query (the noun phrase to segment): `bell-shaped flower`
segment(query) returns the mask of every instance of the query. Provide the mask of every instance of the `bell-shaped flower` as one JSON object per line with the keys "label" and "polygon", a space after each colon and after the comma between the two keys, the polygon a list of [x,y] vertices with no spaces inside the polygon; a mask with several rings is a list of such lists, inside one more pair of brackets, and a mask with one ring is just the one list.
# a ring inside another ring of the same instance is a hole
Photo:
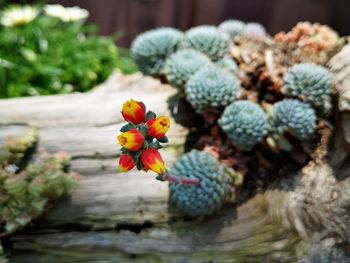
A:
{"label": "bell-shaped flower", "polygon": [[169,117],[164,116],[160,116],[160,117],[153,119],[148,120],[147,122],[148,130],[148,134],[152,137],[158,139],[159,139],[165,136],[165,134],[168,130],[170,126],[170,121]]}
{"label": "bell-shaped flower", "polygon": [[144,143],[145,138],[144,137],[137,129],[130,129],[130,130],[119,135],[118,138],[119,144],[123,147],[131,151],[137,151],[141,149]]}
{"label": "bell-shaped flower", "polygon": [[141,123],[145,122],[145,117],[146,113],[145,112],[145,108],[141,102],[138,102],[132,99],[130,101],[126,101],[123,105],[122,110],[122,112],[121,112],[125,120],[134,124],[137,125]]}
{"label": "bell-shaped flower", "polygon": [[133,159],[130,155],[125,153],[120,156],[119,163],[119,171],[122,172],[126,172],[134,168],[136,164],[134,163]]}
{"label": "bell-shaped flower", "polygon": [[144,149],[141,155],[140,159],[143,165],[145,170],[151,170],[157,173],[158,174],[162,174],[166,171],[164,162],[158,150],[154,148],[146,148],[148,149]]}

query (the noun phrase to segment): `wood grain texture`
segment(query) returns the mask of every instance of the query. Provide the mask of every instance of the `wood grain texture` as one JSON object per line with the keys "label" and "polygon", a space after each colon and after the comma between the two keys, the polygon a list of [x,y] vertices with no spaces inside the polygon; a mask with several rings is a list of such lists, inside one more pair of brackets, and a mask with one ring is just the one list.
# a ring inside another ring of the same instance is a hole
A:
{"label": "wood grain texture", "polygon": [[[333,168],[325,157],[328,140],[322,142],[317,157],[290,181],[282,180],[263,194],[257,195],[238,207],[230,206],[215,217],[198,220],[188,219],[168,203],[168,184],[157,181],[152,173],[132,172],[126,174],[118,173],[116,163],[119,152],[115,137],[122,122],[119,112],[123,101],[131,97],[142,101],[156,112],[162,114],[169,114],[167,99],[175,93],[174,89],[155,80],[137,75],[126,77],[116,74],[105,83],[90,93],[0,101],[0,139],[12,134],[18,136],[25,131],[27,124],[38,126],[40,137],[39,145],[51,151],[65,150],[73,156],[72,167],[82,174],[79,186],[58,202],[47,214],[21,233],[11,237],[13,263],[51,262],[65,263],[70,262],[202,262],[345,262],[350,262],[343,249],[349,242],[350,179],[339,180],[335,177]],[[170,143],[162,152],[167,165],[171,164],[181,152],[188,131],[173,121],[170,136]],[[346,61],[350,66],[350,57]]]}

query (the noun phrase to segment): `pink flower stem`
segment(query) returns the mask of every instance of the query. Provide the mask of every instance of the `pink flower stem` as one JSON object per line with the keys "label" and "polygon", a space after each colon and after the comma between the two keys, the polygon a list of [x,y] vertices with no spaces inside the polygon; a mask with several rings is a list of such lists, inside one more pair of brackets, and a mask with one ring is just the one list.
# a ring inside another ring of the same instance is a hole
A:
{"label": "pink flower stem", "polygon": [[171,183],[179,183],[183,185],[188,185],[199,186],[200,184],[200,180],[195,178],[185,178],[177,176],[172,175],[168,173],[164,173],[163,176],[163,180],[168,181]]}

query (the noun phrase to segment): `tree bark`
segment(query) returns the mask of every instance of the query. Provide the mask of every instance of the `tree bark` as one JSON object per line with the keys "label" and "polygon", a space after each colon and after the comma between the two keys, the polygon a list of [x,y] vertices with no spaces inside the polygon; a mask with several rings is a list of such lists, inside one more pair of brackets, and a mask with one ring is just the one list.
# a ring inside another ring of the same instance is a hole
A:
{"label": "tree bark", "polygon": [[[345,97],[350,92],[347,84],[350,80],[350,46],[346,47],[332,59],[330,66],[335,75],[340,105],[338,112],[339,120],[333,136],[325,134],[310,163],[291,180],[287,181],[282,179],[264,193],[256,196],[238,207],[229,207],[216,216],[203,220],[189,220],[169,204],[167,183],[157,181],[154,174],[141,172],[118,173],[117,158],[120,153],[115,138],[123,122],[119,112],[124,100],[132,97],[143,102],[156,113],[170,115],[166,100],[175,93],[174,89],[155,80],[138,74],[127,77],[115,74],[104,84],[89,93],[5,100],[0,100],[0,150],[3,146],[8,135],[21,136],[30,124],[39,128],[39,146],[45,148],[50,152],[61,150],[68,152],[73,157],[72,168],[82,174],[79,186],[57,203],[48,213],[25,230],[11,237],[12,249],[12,263],[43,262],[199,262],[349,262],[350,258],[346,254],[350,237],[349,216],[350,201],[349,156],[349,108],[341,105],[350,105],[350,98]],[[170,143],[162,152],[168,167],[181,154],[188,130],[173,121],[169,135]],[[330,139],[332,147],[328,147]]]}

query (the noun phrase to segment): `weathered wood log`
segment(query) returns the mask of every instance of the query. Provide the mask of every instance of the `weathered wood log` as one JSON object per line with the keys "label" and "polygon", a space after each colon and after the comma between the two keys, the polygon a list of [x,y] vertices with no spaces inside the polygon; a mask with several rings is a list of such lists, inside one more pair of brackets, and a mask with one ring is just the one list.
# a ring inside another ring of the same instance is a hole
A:
{"label": "weathered wood log", "polygon": [[350,45],[347,45],[337,54],[330,60],[329,65],[333,72],[335,88],[334,93],[338,94],[338,116],[337,131],[336,129],[334,144],[332,148],[336,153],[331,155],[331,161],[334,167],[337,171],[338,177],[341,178],[348,176],[350,166],[350,154],[350,97],[350,65],[349,61],[350,55]]}
{"label": "weathered wood log", "polygon": [[[82,176],[79,186],[59,202],[42,218],[34,222],[33,226],[12,237],[12,262],[55,262],[59,263],[70,262],[350,262],[345,252],[349,239],[350,179],[346,178],[350,170],[338,168],[346,167],[348,151],[343,149],[344,158],[335,158],[336,170],[325,156],[327,152],[327,135],[315,154],[315,158],[291,181],[282,180],[263,194],[257,195],[239,207],[229,207],[217,216],[203,220],[188,220],[169,204],[167,184],[155,180],[154,175],[139,172],[117,173],[117,157],[119,153],[115,137],[122,123],[119,112],[123,101],[131,97],[143,101],[157,113],[169,114],[166,100],[175,90],[152,79],[136,75],[128,77],[114,75],[103,85],[90,93],[34,98],[26,98],[0,101],[0,149],[4,144],[4,138],[11,134],[18,136],[31,124],[39,127],[40,145],[50,152],[64,150],[73,156],[72,168],[78,170]],[[169,136],[171,144],[163,150],[168,166],[181,151],[187,134],[187,130],[173,122]],[[342,132],[335,138],[346,146],[350,145]],[[345,57],[340,53],[344,66],[350,68],[350,56]],[[337,59],[332,65],[337,78],[344,70],[337,70]],[[338,181],[336,172],[341,171],[345,179]],[[337,155],[339,149],[333,149],[332,154]],[[350,80],[350,73],[342,78]],[[342,113],[347,114],[348,109],[341,109]]]}

